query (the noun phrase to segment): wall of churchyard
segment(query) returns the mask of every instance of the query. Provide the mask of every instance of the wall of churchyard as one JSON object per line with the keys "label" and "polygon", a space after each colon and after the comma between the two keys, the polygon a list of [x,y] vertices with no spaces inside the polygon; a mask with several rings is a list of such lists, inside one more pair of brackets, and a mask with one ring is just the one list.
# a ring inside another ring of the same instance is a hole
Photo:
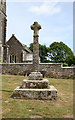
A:
{"label": "wall of churchyard", "polygon": [[[50,77],[61,78],[59,77],[63,78],[66,78],[73,77],[75,72],[75,67],[62,67],[64,66],[60,63],[40,63],[39,66],[39,71],[45,76],[43,77],[47,76],[45,77]],[[2,72],[2,74],[7,74],[22,75],[28,75],[32,70],[32,64],[30,63],[0,63],[0,72]],[[1,69],[2,67],[2,71]]]}

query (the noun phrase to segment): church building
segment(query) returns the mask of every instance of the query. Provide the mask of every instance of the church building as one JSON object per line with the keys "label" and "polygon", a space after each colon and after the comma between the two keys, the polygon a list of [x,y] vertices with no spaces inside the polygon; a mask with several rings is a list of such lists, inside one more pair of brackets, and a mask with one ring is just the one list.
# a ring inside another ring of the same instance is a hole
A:
{"label": "church building", "polygon": [[7,18],[6,13],[6,0],[0,0],[0,62],[7,63],[22,63],[26,62],[24,63],[32,62],[33,58],[33,55],[31,50],[26,46],[19,41],[13,33],[11,37],[6,43],[6,33],[7,21],[6,16]]}
{"label": "church building", "polygon": [[25,63],[32,62],[33,58],[33,56],[32,51],[18,40],[14,34],[13,33],[11,37],[6,43],[9,47],[9,62],[12,63],[22,63],[27,62]]}

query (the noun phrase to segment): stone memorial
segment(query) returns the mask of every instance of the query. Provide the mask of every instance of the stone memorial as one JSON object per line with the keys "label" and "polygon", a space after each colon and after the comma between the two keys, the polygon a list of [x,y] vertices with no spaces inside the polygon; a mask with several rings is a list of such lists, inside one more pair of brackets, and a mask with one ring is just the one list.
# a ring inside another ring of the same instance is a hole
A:
{"label": "stone memorial", "polygon": [[46,100],[57,99],[57,90],[54,86],[50,85],[49,84],[48,80],[47,79],[43,79],[43,75],[39,72],[39,40],[38,42],[39,34],[39,30],[41,29],[41,25],[39,24],[37,23],[39,22],[35,22],[33,23],[35,24],[31,25],[31,29],[34,31],[33,40],[33,72],[30,73],[32,74],[30,74],[28,79],[24,79],[21,86],[18,86],[13,92],[13,93],[12,97],[14,98],[18,98],[23,99],[21,98],[26,99],[41,99]]}

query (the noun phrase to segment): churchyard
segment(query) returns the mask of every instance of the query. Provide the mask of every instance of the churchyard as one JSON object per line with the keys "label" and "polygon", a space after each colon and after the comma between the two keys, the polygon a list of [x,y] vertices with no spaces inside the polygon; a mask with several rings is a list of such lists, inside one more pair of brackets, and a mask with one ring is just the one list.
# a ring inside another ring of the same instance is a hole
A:
{"label": "churchyard", "polygon": [[28,100],[24,99],[15,99],[11,98],[12,94],[13,94],[13,90],[18,86],[21,85],[22,81],[27,78],[23,76],[7,75],[1,75],[2,79],[2,117],[5,118],[72,118],[73,116],[73,79],[62,79],[46,78],[49,80],[49,84],[55,86],[55,87],[58,91],[58,96],[57,100],[36,100],[26,99]]}
{"label": "churchyard", "polygon": [[[3,27],[4,33],[2,30],[1,33],[1,48],[0,52],[1,56],[0,65],[0,77],[2,81],[2,89],[0,92],[2,91],[2,118],[36,118],[63,118],[73,118],[73,79],[71,79],[75,77],[74,70],[75,72],[74,64],[75,66],[75,57],[70,49],[64,43],[60,42],[60,46],[59,43],[55,42],[50,47],[50,49],[47,49],[48,54],[48,56],[51,56],[48,61],[44,61],[39,64],[39,60],[40,54],[39,56],[40,51],[39,42],[39,30],[43,28],[41,26],[36,20],[30,27],[32,31],[33,29],[33,56],[32,63],[23,63],[25,62],[24,57],[24,51],[22,50],[20,56],[19,55],[21,61],[16,61],[18,57],[15,52],[9,52],[9,48],[11,48],[11,46],[7,46],[5,38],[6,34],[6,9],[6,4],[2,7],[4,7],[4,12],[2,8],[2,14],[4,20],[5,20],[3,24],[0,25]],[[64,66],[66,66],[70,65],[71,67],[63,67],[60,63],[64,63]],[[44,60],[47,60],[47,56],[44,56]],[[64,45],[64,49],[61,50],[60,47],[63,48]],[[55,56],[55,61],[53,58],[54,54]],[[60,51],[63,51],[62,54],[60,54]],[[43,76],[47,77],[48,78],[43,78]],[[28,77],[25,77],[25,75],[28,75]],[[44,52],[41,56],[43,57]],[[47,76],[44,74],[47,73]],[[52,51],[53,49],[54,47],[54,51]],[[45,52],[43,50],[43,49],[41,51]],[[64,53],[68,54],[64,55]],[[67,58],[63,57],[67,56]],[[55,47],[52,46],[57,46]],[[13,48],[15,51],[14,47]],[[19,54],[19,49],[18,52]],[[69,53],[67,52],[70,51]],[[61,58],[60,60],[58,59]],[[29,74],[28,73],[29,70]]]}
{"label": "churchyard", "polygon": [[[41,25],[37,23],[39,22],[35,22],[33,23],[35,24],[31,25],[31,29],[34,31],[33,38],[33,58],[32,71],[29,75],[28,78],[24,76],[15,75],[2,75],[2,117],[5,118],[72,118],[73,116],[73,79],[62,79],[56,78],[58,79],[50,78],[43,78],[43,76],[39,70],[39,44],[38,37],[39,37],[38,33],[41,28]],[[50,74],[51,76],[51,73]]]}

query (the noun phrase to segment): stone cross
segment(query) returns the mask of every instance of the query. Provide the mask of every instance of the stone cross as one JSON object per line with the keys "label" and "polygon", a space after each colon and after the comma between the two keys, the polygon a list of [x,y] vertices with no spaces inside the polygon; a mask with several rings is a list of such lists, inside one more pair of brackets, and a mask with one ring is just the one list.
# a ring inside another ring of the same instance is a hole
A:
{"label": "stone cross", "polygon": [[32,24],[31,27],[31,28],[34,32],[33,38],[34,36],[33,41],[33,70],[34,72],[38,72],[39,70],[39,44],[38,37],[39,37],[38,33],[41,28],[41,26],[42,25],[38,24],[38,22],[34,22],[33,26]]}

